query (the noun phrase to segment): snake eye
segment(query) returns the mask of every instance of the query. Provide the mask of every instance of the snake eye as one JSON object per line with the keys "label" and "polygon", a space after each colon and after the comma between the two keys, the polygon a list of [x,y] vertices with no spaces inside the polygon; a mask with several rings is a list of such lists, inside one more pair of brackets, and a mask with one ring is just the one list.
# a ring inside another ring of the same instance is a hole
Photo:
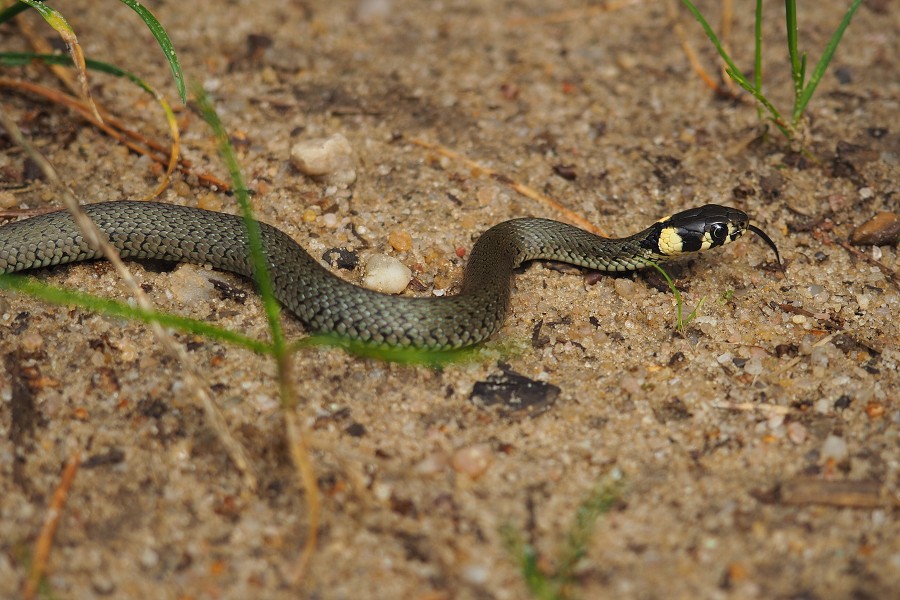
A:
{"label": "snake eye", "polygon": [[709,233],[710,237],[716,244],[720,244],[724,243],[727,238],[728,234],[728,228],[725,224],[721,223],[715,223],[710,226]]}

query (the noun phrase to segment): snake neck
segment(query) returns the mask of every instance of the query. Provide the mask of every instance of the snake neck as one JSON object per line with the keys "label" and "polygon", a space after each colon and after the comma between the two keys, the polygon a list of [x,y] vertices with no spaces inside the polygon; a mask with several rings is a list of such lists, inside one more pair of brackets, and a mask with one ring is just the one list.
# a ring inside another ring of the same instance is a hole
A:
{"label": "snake neck", "polygon": [[486,231],[476,242],[466,267],[462,290],[478,288],[499,273],[511,272],[525,262],[532,260],[552,260],[603,271],[625,272],[641,269],[666,259],[658,250],[659,235],[663,228],[657,223],[643,231],[628,237],[616,239],[605,238],[564,223],[550,220],[533,218],[523,218],[503,222]]}

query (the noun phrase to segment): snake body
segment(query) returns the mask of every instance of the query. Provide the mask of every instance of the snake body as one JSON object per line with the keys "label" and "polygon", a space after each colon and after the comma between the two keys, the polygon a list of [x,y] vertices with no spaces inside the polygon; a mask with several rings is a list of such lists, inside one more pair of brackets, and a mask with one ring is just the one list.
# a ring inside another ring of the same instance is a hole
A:
{"label": "snake body", "polygon": [[[607,239],[557,221],[525,217],[502,222],[483,233],[472,249],[465,269],[460,294],[438,298],[418,298],[390,296],[353,285],[332,274],[285,233],[262,222],[260,226],[276,298],[313,333],[325,333],[376,346],[411,347],[438,350],[459,348],[477,344],[492,335],[503,324],[509,303],[513,270],[524,262],[536,259],[548,259],[605,271],[631,271],[690,252],[726,244],[740,237],[750,224],[746,214],[736,209],[711,204],[662,219],[639,233],[620,239]],[[201,264],[251,277],[253,273],[244,225],[241,217],[193,208],[146,202],[119,201],[94,204],[83,207],[124,258],[161,260]],[[83,237],[68,212],[59,211],[0,226],[0,272],[7,273],[100,258]]]}

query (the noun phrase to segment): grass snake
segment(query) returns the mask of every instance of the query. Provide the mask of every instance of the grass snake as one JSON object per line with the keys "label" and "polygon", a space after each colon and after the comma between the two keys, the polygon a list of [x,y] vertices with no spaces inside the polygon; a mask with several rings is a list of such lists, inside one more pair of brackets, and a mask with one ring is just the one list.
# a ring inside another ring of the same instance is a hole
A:
{"label": "grass snake", "polygon": [[[708,204],[664,218],[639,233],[620,239],[607,239],[557,221],[535,218],[518,218],[497,224],[480,236],[471,251],[458,295],[436,298],[395,297],[358,287],[332,274],[284,232],[264,223],[260,224],[276,298],[313,333],[333,334],[350,341],[384,347],[406,347],[440,350],[468,347],[486,339],[502,326],[509,303],[513,270],[528,260],[547,259],[604,271],[631,271],[686,254],[728,244],[749,230],[759,234],[778,255],[776,245],[738,209]],[[124,258],[190,262],[253,277],[244,223],[240,217],[201,209],[147,202],[122,201],[93,204],[83,207]],[[7,273],[98,258],[67,212],[61,211],[37,216],[0,227],[0,272]]]}

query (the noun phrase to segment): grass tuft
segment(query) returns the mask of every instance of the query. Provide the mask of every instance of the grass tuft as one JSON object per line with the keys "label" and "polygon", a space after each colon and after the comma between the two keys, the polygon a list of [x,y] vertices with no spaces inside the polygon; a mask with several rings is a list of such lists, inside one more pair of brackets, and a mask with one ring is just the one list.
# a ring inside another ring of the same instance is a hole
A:
{"label": "grass tuft", "polygon": [[762,0],[757,0],[755,16],[755,43],[754,82],[750,81],[734,62],[703,15],[690,0],[681,0],[697,20],[723,60],[726,64],[726,73],[739,85],[754,97],[764,111],[769,113],[768,119],[789,139],[795,138],[807,107],[817,87],[825,73],[841,40],[843,35],[862,0],[853,0],[840,23],[837,27],[807,82],[806,78],[807,54],[799,52],[799,42],[796,0],[785,0],[785,22],[787,33],[788,56],[790,60],[794,97],[793,105],[789,119],[785,119],[782,114],[763,93],[762,66]]}
{"label": "grass tuft", "polygon": [[587,555],[588,546],[599,518],[608,512],[620,501],[623,485],[620,472],[616,471],[611,475],[604,477],[586,497],[578,507],[572,524],[566,534],[566,541],[552,567],[545,567],[535,547],[525,541],[521,532],[510,524],[501,527],[501,534],[506,549],[516,562],[523,579],[531,595],[538,600],[570,600],[576,597],[573,590],[577,583],[576,574],[578,565]]}

